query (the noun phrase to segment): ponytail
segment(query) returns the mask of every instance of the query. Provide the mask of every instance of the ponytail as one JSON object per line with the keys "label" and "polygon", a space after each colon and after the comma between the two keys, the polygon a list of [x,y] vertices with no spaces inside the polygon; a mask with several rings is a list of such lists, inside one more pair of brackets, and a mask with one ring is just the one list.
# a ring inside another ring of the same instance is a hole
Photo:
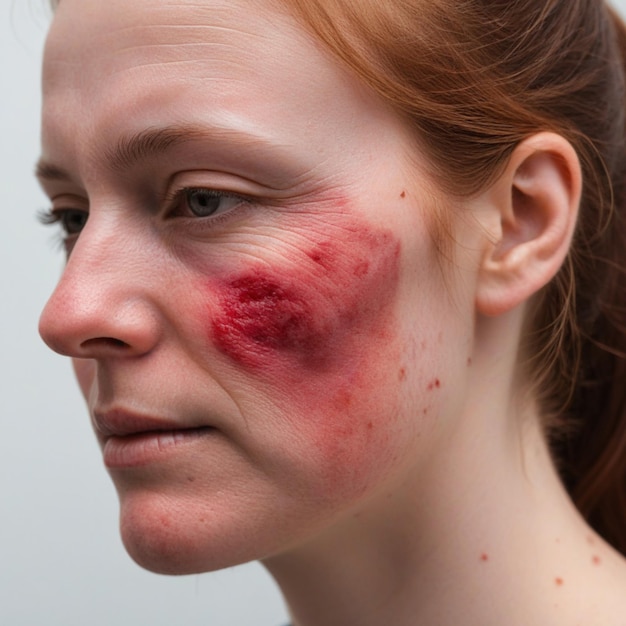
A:
{"label": "ponytail", "polygon": [[[626,167],[626,133],[622,121],[621,136],[614,138],[619,147],[616,163],[606,163],[612,185],[613,205],[609,223],[600,233],[585,233],[583,228],[574,253],[579,255],[579,272],[575,275],[577,319],[580,341],[580,364],[577,383],[572,402],[572,417],[580,422],[580,427],[565,445],[561,447],[564,475],[575,503],[594,528],[620,551],[626,555]],[[616,58],[621,66],[622,80],[626,69],[626,27],[614,11],[609,10],[617,41]],[[626,101],[622,91],[622,108],[626,110]]]}

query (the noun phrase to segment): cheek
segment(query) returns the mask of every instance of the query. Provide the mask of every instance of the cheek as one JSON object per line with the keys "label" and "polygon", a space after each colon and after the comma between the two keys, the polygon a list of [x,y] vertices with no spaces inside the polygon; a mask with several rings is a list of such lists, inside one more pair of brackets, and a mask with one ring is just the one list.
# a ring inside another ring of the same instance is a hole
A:
{"label": "cheek", "polygon": [[[345,219],[326,227],[332,235],[307,245],[292,247],[290,257],[283,255],[279,265],[253,265],[210,284],[211,303],[206,328],[211,343],[236,366],[269,392],[281,418],[296,441],[301,466],[313,465],[321,479],[320,488],[327,496],[365,488],[368,474],[390,462],[394,453],[389,439],[397,418],[396,399],[400,383],[400,353],[394,319],[394,307],[399,275],[400,243],[389,232]],[[318,223],[310,232],[321,232]]]}
{"label": "cheek", "polygon": [[72,364],[79,386],[84,397],[88,399],[96,374],[96,368],[95,361],[90,359],[72,359]]}
{"label": "cheek", "polygon": [[341,241],[322,241],[307,249],[295,252],[282,265],[249,267],[244,271],[210,287],[210,292],[218,294],[219,309],[216,315],[210,315],[209,335],[219,350],[247,370],[262,376],[278,370],[310,375],[338,368],[345,369],[346,359],[350,360],[353,345],[358,336],[382,337],[390,330],[391,316],[390,304],[398,279],[399,245],[389,233],[354,228],[349,230],[344,227],[339,231],[347,234]]}

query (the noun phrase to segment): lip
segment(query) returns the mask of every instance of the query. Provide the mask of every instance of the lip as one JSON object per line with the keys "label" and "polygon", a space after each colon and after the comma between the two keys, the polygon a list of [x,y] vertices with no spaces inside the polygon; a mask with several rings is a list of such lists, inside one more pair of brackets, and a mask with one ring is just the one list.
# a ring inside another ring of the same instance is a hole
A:
{"label": "lip", "polygon": [[94,425],[102,446],[105,466],[109,469],[124,469],[143,466],[164,461],[214,432],[215,428],[207,426],[184,425],[167,419],[143,415],[117,409],[105,412],[94,411]]}

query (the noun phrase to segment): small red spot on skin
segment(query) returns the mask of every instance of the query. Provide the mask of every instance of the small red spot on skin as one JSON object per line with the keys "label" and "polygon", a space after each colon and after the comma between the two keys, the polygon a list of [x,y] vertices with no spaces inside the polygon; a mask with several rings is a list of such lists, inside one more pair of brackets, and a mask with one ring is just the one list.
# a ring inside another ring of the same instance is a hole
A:
{"label": "small red spot on skin", "polygon": [[402,367],[399,371],[399,375],[398,376],[400,381],[402,381],[406,380],[407,375],[406,372],[406,368]]}
{"label": "small red spot on skin", "polygon": [[599,566],[601,563],[602,562],[600,557],[598,555],[594,555],[592,558],[592,561],[594,565]]}
{"label": "small red spot on skin", "polygon": [[429,383],[427,389],[430,391],[434,390],[435,388],[439,388],[441,387],[441,383],[439,379],[435,379]]}
{"label": "small red spot on skin", "polygon": [[488,562],[489,560],[489,555],[485,553],[483,553],[480,558],[481,561],[484,562]]}
{"label": "small red spot on skin", "polygon": [[401,198],[405,198],[406,196],[406,191],[402,191],[402,193],[400,195]]}
{"label": "small red spot on skin", "polygon": [[561,586],[563,586],[564,582],[564,581],[562,578],[558,577],[556,578],[555,579],[555,584],[560,587]]}
{"label": "small red spot on skin", "polygon": [[468,367],[472,366],[472,362],[473,362],[471,357],[468,357],[467,362]]}

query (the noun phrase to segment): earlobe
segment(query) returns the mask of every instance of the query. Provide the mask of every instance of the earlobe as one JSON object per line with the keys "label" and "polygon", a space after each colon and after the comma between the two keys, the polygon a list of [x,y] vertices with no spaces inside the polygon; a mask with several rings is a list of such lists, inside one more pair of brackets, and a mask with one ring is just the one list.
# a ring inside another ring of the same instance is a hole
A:
{"label": "earlobe", "polygon": [[509,311],[528,299],[548,283],[557,274],[569,250],[577,219],[582,187],[582,177],[579,159],[570,143],[556,133],[544,132],[529,137],[516,147],[505,170],[482,198],[491,205],[491,211],[496,213],[497,229],[491,229],[489,241],[482,259],[476,297],[477,310],[484,315],[495,316]]}

